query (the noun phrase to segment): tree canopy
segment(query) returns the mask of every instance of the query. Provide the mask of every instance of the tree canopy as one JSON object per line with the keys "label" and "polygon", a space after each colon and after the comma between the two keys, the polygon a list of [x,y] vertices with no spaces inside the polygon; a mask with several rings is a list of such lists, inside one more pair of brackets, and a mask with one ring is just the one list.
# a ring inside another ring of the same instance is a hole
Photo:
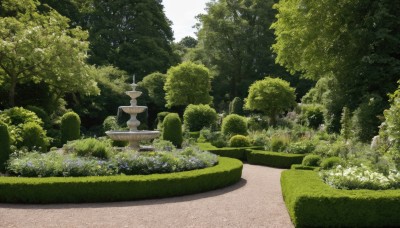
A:
{"label": "tree canopy", "polygon": [[295,106],[295,89],[290,87],[289,83],[281,79],[277,78],[266,77],[265,79],[255,82],[250,86],[249,90],[249,94],[245,101],[245,108],[249,110],[258,110],[263,112],[269,116],[273,125],[275,125],[277,115],[284,111],[287,111]]}
{"label": "tree canopy", "polygon": [[80,91],[86,94],[98,94],[99,90],[93,77],[93,67],[86,64],[88,45],[87,38],[88,34],[79,28],[70,29],[68,23],[68,19],[62,16],[55,11],[50,9],[46,12],[40,14],[37,9],[39,3],[33,0],[14,1],[10,0],[3,0],[1,4],[2,17],[0,17],[0,83],[9,91],[9,106],[15,106],[15,89],[18,84],[31,83],[39,83],[43,82],[48,85],[53,93],[60,97],[66,93]]}
{"label": "tree canopy", "polygon": [[[371,95],[379,96],[387,100],[387,94],[395,90],[400,71],[400,22],[398,15],[400,4],[387,0],[330,0],[314,1],[292,0],[282,0],[274,7],[278,10],[277,21],[271,26],[275,31],[276,41],[272,48],[277,55],[277,62],[289,69],[292,73],[301,72],[308,78],[316,80],[323,78],[329,78],[330,84],[325,90],[325,102],[321,102],[327,107],[328,114],[338,126],[342,108],[346,106],[353,111]],[[371,118],[383,112],[382,107]],[[341,99],[340,103],[335,99]]]}
{"label": "tree canopy", "polygon": [[209,71],[204,65],[200,65],[190,62],[185,62],[177,66],[172,67],[168,70],[167,75],[167,80],[164,89],[166,91],[166,95],[167,107],[186,105],[193,104],[208,104],[213,100],[209,93],[211,89],[211,79]]}
{"label": "tree canopy", "polygon": [[208,65],[216,67],[218,77],[214,80],[214,84],[218,84],[219,90],[214,92],[220,92],[229,93],[231,99],[237,96],[245,97],[248,86],[257,79],[261,79],[266,75],[285,75],[285,70],[274,63],[275,61],[270,47],[274,41],[273,31],[269,29],[274,20],[276,11],[272,7],[275,2],[274,0],[238,0],[236,1],[224,0],[219,1],[212,1],[207,4],[207,13],[198,16],[199,22],[199,46],[206,52],[202,56],[202,62]]}

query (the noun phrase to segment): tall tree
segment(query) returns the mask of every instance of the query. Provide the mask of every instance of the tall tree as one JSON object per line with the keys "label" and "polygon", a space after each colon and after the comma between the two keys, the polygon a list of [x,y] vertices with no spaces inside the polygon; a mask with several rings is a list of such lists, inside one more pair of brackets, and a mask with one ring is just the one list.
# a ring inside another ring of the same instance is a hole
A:
{"label": "tall tree", "polygon": [[197,16],[199,20],[199,46],[202,47],[205,53],[197,52],[204,58],[203,63],[216,67],[218,77],[214,81],[214,85],[223,86],[225,88],[216,91],[228,91],[231,99],[237,96],[245,97],[249,85],[256,80],[262,78],[266,75],[285,75],[285,70],[274,63],[275,59],[270,47],[274,41],[274,35],[270,27],[275,18],[275,11],[272,7],[276,0],[221,0],[217,1],[213,1],[207,4],[207,14]]}
{"label": "tall tree", "polygon": [[[354,110],[371,95],[383,97],[387,101],[387,94],[395,90],[400,71],[400,2],[388,0],[327,0],[315,1],[293,0],[282,0],[275,6],[278,11],[277,20],[273,25],[277,38],[273,48],[277,55],[277,62],[286,67],[292,72],[302,72],[308,78],[317,80],[323,77],[328,77],[330,81],[335,82],[325,93],[329,96],[333,94],[344,102],[333,109],[327,108],[329,116],[334,116],[335,122],[339,123],[341,109],[346,106]],[[333,96],[332,102],[328,102],[324,105],[333,107],[332,103],[336,100]],[[382,112],[383,105],[378,112],[372,118]]]}
{"label": "tall tree", "polygon": [[173,34],[170,26],[170,22],[166,17],[163,11],[163,7],[160,0],[140,0],[136,1],[126,0],[111,1],[105,0],[97,0],[92,2],[94,9],[89,18],[88,23],[90,45],[91,53],[90,62],[98,65],[111,64],[131,74],[135,74],[140,81],[144,76],[156,71],[165,72],[171,66],[178,62],[172,51],[171,44],[173,40]]}
{"label": "tall tree", "polygon": [[16,88],[18,84],[33,83],[39,83],[43,82],[48,85],[52,92],[60,98],[66,93],[78,91],[83,91],[87,94],[97,94],[99,91],[93,78],[92,67],[86,64],[88,46],[87,37],[87,33],[78,28],[73,29],[69,28],[68,19],[62,16],[54,10],[49,9],[45,12],[39,13],[37,8],[39,4],[36,0],[23,0],[19,1],[7,0],[1,1],[0,34],[0,83],[7,88],[9,96],[9,106],[15,106],[15,100]]}

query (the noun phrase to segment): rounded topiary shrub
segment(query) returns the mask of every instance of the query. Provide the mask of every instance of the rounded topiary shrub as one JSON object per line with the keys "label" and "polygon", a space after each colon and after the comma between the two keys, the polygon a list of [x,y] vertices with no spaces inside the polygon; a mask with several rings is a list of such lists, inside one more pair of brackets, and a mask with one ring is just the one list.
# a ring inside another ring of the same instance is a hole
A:
{"label": "rounded topiary shrub", "polygon": [[48,140],[46,136],[46,131],[38,124],[34,122],[29,122],[25,124],[24,123],[22,130],[22,141],[21,146],[26,147],[30,150],[34,150],[35,149],[42,152],[46,152],[47,151],[47,147],[49,144]]}
{"label": "rounded topiary shrub", "polygon": [[242,99],[238,97],[236,97],[230,102],[229,107],[229,114],[234,114],[243,115],[244,111],[243,112],[243,107],[244,103]]}
{"label": "rounded topiary shrub", "polygon": [[182,127],[182,123],[177,113],[170,113],[164,118],[163,125],[163,129],[162,134],[163,140],[167,140],[171,142],[177,147],[181,147],[182,141],[183,143]]}
{"label": "rounded topiary shrub", "polygon": [[227,136],[230,135],[247,135],[247,122],[245,118],[236,114],[230,114],[223,119],[222,126],[222,133]]}
{"label": "rounded topiary shrub", "polygon": [[231,147],[249,147],[251,145],[250,141],[246,136],[242,135],[236,135],[232,137],[231,137],[229,141],[230,148]]}
{"label": "rounded topiary shrub", "polygon": [[80,138],[80,125],[81,123],[79,115],[74,112],[68,112],[63,115],[61,119],[61,141],[64,145],[67,141],[75,140]]}
{"label": "rounded topiary shrub", "polygon": [[0,172],[4,172],[6,167],[6,162],[9,158],[11,152],[10,145],[11,147],[10,137],[7,125],[4,123],[0,121]]}
{"label": "rounded topiary shrub", "polygon": [[331,157],[324,159],[321,163],[320,165],[322,169],[330,169],[336,167],[338,165],[342,164],[343,162],[343,160],[339,157]]}
{"label": "rounded topiary shrub", "polygon": [[202,128],[207,127],[211,127],[217,120],[217,114],[215,110],[208,105],[202,105],[204,104],[197,105],[193,105],[191,104],[185,109],[183,117],[184,119],[184,124],[187,129],[192,132],[195,131],[200,131]]}
{"label": "rounded topiary shrub", "polygon": [[104,131],[117,130],[120,128],[117,122],[117,120],[115,116],[108,116],[103,122],[102,126]]}
{"label": "rounded topiary shrub", "polygon": [[317,155],[308,155],[303,158],[302,165],[307,166],[319,166],[321,162],[321,156]]}

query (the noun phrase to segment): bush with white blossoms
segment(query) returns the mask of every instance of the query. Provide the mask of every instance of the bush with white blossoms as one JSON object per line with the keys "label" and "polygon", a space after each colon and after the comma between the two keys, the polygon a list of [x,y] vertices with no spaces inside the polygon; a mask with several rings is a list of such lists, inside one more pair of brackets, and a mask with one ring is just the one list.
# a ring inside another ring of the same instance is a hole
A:
{"label": "bush with white blossoms", "polygon": [[352,190],[353,189],[365,189],[378,190],[393,189],[400,188],[400,172],[397,170],[390,170],[388,176],[381,173],[373,171],[368,167],[362,164],[360,166],[356,166],[344,167],[340,165],[333,169],[320,172],[320,175],[325,183],[335,188]]}

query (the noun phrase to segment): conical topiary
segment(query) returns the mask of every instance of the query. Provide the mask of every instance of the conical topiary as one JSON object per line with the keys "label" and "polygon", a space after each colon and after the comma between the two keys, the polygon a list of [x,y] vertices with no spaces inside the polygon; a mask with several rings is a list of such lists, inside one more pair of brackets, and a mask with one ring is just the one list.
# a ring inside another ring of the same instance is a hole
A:
{"label": "conical topiary", "polygon": [[243,115],[244,111],[243,110],[243,106],[244,104],[241,98],[237,97],[236,97],[230,102],[229,107],[229,114],[232,114]]}

